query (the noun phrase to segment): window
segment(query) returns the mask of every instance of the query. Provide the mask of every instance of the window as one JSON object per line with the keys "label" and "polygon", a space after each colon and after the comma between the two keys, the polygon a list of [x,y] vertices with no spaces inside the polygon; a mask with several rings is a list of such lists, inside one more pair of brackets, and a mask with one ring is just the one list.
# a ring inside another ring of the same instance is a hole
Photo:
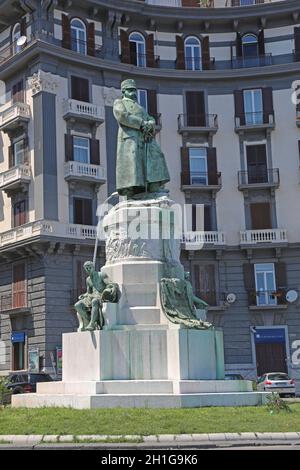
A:
{"label": "window", "polygon": [[13,278],[12,283],[12,308],[21,308],[27,306],[27,298],[26,275],[26,267],[25,263],[19,263],[13,265],[12,278]]}
{"label": "window", "polygon": [[252,34],[247,34],[242,37],[242,53],[245,65],[255,65],[259,56],[259,49],[258,38],[256,35]]}
{"label": "window", "polygon": [[73,138],[73,155],[74,161],[75,161],[88,164],[90,163],[90,139],[81,137],[75,136]]}
{"label": "window", "polygon": [[26,202],[27,201],[23,200],[13,204],[13,223],[14,227],[17,227],[26,224],[27,220]]}
{"label": "window", "polygon": [[130,34],[129,39],[130,53],[131,63],[137,66],[142,67],[146,67],[146,56],[145,39],[143,35],[139,33],[135,32],[134,32]]}
{"label": "window", "polygon": [[248,184],[263,183],[269,182],[268,181],[267,156],[266,151],[266,144],[260,144],[258,145],[247,145],[246,149],[247,161]]}
{"label": "window", "polygon": [[263,104],[262,89],[255,89],[253,90],[244,90],[243,95],[244,95],[244,99],[245,119],[246,125],[253,124],[263,124]]}
{"label": "window", "polygon": [[13,368],[13,370],[21,370],[25,369],[25,342],[15,342],[17,343],[13,343],[12,348]]}
{"label": "window", "polygon": [[12,102],[15,103],[24,103],[24,93],[23,80],[22,80],[17,83],[13,85],[12,90]]}
{"label": "window", "polygon": [[271,206],[269,202],[265,202],[267,203],[251,203],[250,205],[251,219],[251,229],[254,230],[266,230],[272,228],[271,213]]}
{"label": "window", "polygon": [[194,264],[194,282],[195,294],[202,299],[212,306],[216,305],[215,269],[215,265]]}
{"label": "window", "polygon": [[265,264],[255,264],[255,277],[256,293],[257,305],[277,305],[277,299],[275,295],[276,290],[275,273],[274,263],[267,263]]}
{"label": "window", "polygon": [[192,37],[188,37],[185,41],[185,48],[184,46],[185,54],[185,66],[186,70],[202,70],[201,48],[201,44],[199,39],[191,36]]}
{"label": "window", "polygon": [[16,23],[13,29],[12,34],[13,52],[15,54],[21,51],[21,46],[19,46],[17,45],[17,41],[21,36],[21,27],[20,23]]}
{"label": "window", "polygon": [[189,148],[190,173],[190,180],[191,184],[202,185],[208,185],[207,158],[207,150],[204,146],[203,148]]}
{"label": "window", "polygon": [[71,48],[72,50],[86,55],[87,53],[87,42],[86,27],[82,20],[78,19],[73,19],[71,22]]}
{"label": "window", "polygon": [[93,225],[93,222],[92,199],[84,198],[74,198],[74,224],[89,225],[89,226]]}
{"label": "window", "polygon": [[15,143],[14,144],[14,165],[12,166],[16,166],[24,164],[25,160],[25,143],[24,139],[23,139]]}
{"label": "window", "polygon": [[137,96],[138,102],[148,113],[148,95],[147,90],[143,89],[139,89],[138,91],[137,89]]}
{"label": "window", "polygon": [[71,98],[75,100],[84,102],[88,102],[90,101],[89,92],[89,80],[84,78],[73,76],[71,78]]}

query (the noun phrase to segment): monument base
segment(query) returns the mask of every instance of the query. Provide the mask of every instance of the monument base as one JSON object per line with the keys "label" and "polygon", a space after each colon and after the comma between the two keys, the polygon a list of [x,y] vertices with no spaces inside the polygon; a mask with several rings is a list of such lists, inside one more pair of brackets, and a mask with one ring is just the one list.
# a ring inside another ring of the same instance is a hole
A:
{"label": "monument base", "polygon": [[223,339],[221,330],[194,330],[181,328],[177,326],[168,327],[164,325],[150,326],[146,325],[137,329],[119,325],[116,329],[79,333],[71,333],[63,335],[63,382],[51,382],[37,384],[37,394],[12,395],[12,407],[43,407],[47,406],[81,408],[170,408],[212,406],[256,406],[265,402],[266,394],[252,391],[252,381],[224,381]]}

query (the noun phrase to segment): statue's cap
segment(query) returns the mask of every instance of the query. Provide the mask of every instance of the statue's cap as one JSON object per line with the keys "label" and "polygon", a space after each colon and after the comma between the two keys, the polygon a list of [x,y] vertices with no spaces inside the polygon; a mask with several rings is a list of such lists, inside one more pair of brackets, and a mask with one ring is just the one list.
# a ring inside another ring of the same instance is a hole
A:
{"label": "statue's cap", "polygon": [[135,80],[131,79],[127,79],[127,80],[122,81],[121,86],[121,90],[123,91],[130,88],[135,88],[135,89],[137,88]]}

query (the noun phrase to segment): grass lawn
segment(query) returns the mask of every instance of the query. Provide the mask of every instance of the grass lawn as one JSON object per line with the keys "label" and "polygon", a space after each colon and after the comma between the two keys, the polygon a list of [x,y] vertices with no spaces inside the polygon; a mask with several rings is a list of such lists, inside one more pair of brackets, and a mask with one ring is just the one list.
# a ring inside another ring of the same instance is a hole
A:
{"label": "grass lawn", "polygon": [[287,413],[283,411],[271,415],[265,406],[259,407],[220,407],[185,409],[110,409],[76,410],[65,408],[53,408],[31,409],[0,408],[0,439],[2,434],[65,434],[78,435],[83,434],[140,435],[231,432],[300,432],[300,404],[295,403],[290,405],[292,413]]}

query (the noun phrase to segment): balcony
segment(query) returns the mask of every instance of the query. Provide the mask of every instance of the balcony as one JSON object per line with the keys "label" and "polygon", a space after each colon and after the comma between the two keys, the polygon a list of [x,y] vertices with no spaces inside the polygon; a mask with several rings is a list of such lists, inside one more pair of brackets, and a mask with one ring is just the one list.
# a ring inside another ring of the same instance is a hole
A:
{"label": "balcony", "polygon": [[204,172],[192,172],[188,173],[182,173],[181,177],[182,179],[182,191],[200,191],[204,192],[211,191],[215,192],[219,191],[222,187],[222,180],[220,172],[214,173],[213,174]]}
{"label": "balcony", "polygon": [[264,229],[262,230],[248,230],[240,232],[240,245],[256,245],[275,244],[273,245],[280,244],[288,244],[287,230],[283,229]]}
{"label": "balcony", "polygon": [[286,298],[286,289],[279,288],[281,289],[271,290],[248,291],[249,310],[255,310],[253,311],[262,310],[286,309],[288,305]]}
{"label": "balcony", "polygon": [[297,127],[299,127],[300,129],[300,108],[298,104],[299,109],[296,110],[296,123]]}
{"label": "balcony", "polygon": [[68,99],[63,101],[63,118],[66,120],[73,120],[85,122],[92,122],[100,124],[104,122],[105,118],[104,117],[104,108],[100,106],[91,103],[79,101],[72,99]]}
{"label": "balcony", "polygon": [[216,114],[191,115],[189,114],[178,114],[178,131],[180,134],[191,135],[200,135],[211,136],[215,134],[218,130],[218,118]]}
{"label": "balcony", "polygon": [[257,167],[249,168],[248,171],[238,171],[238,189],[242,191],[244,190],[255,189],[274,188],[278,188],[280,183],[279,170],[278,168],[272,169],[268,169],[262,165],[261,169],[258,165]]}
{"label": "balcony", "polygon": [[31,180],[31,170],[29,165],[19,165],[12,168],[0,174],[0,190],[4,191],[9,195],[15,191],[22,191],[24,192],[28,190],[28,186]]}
{"label": "balcony", "polygon": [[146,67],[153,68],[159,68],[160,66],[160,56],[156,55],[152,56],[153,55],[141,54],[140,53],[135,55],[129,56],[127,56],[123,54],[120,55],[120,59],[122,63],[128,63],[137,67],[146,68]]}
{"label": "balcony", "polygon": [[239,133],[247,131],[268,130],[275,130],[275,120],[274,113],[252,112],[250,113],[244,113],[240,115],[235,115],[235,133]]}
{"label": "balcony", "polygon": [[22,103],[15,103],[10,107],[1,112],[0,121],[0,131],[8,132],[17,128],[25,125],[29,122],[30,118],[30,108],[28,104]]}
{"label": "balcony", "polygon": [[65,163],[64,172],[64,177],[66,181],[84,181],[98,184],[102,184],[106,182],[105,174],[103,166],[83,163],[75,161],[70,161]]}
{"label": "balcony", "polygon": [[88,226],[76,224],[67,224],[51,221],[41,220],[39,221],[31,222],[5,232],[0,235],[0,248],[13,244],[34,238],[39,238],[43,237],[48,239],[52,237],[56,238],[58,237],[76,240],[95,240],[97,231],[97,226]]}
{"label": "balcony", "polygon": [[[184,66],[183,68],[188,71],[193,71],[197,72],[205,70],[214,70],[215,68],[215,58],[210,58],[207,62],[203,62],[203,58],[199,57],[200,58],[193,58],[185,57],[184,62]],[[178,61],[178,57],[175,61],[175,69],[181,68]]]}
{"label": "balcony", "polygon": [[272,54],[266,54],[262,55],[253,57],[233,57],[231,60],[231,68],[234,69],[244,68],[259,67],[273,65]]}
{"label": "balcony", "polygon": [[192,232],[185,232],[182,237],[182,241],[185,250],[199,250],[203,248],[203,247],[208,248],[210,245],[211,247],[218,246],[222,246],[226,244],[225,236],[224,232],[212,231],[206,231],[196,232],[190,231]]}

